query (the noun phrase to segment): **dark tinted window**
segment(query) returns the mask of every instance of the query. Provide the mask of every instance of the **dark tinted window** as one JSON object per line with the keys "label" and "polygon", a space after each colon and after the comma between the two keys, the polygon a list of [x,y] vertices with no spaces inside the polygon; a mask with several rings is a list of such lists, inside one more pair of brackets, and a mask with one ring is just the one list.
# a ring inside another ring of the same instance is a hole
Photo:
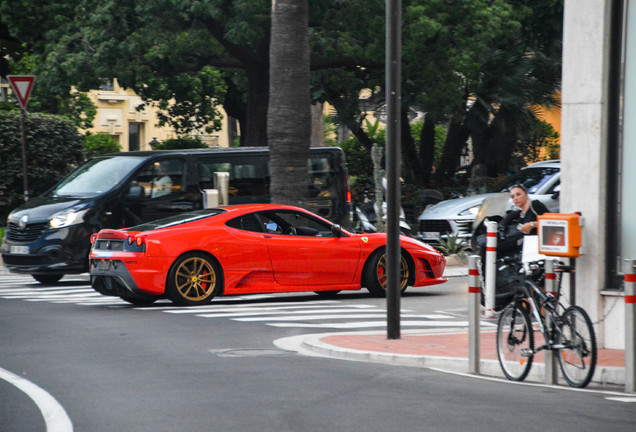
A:
{"label": "dark tinted window", "polygon": [[238,157],[234,156],[226,157],[219,155],[219,157],[201,159],[198,163],[199,185],[201,189],[214,189],[214,172],[225,172],[229,173],[229,203],[233,204],[269,202],[269,167],[267,156],[253,156],[247,155]]}
{"label": "dark tinted window", "polygon": [[258,214],[262,224],[268,233],[319,237],[332,237],[336,235],[331,230],[331,225],[327,224],[304,213],[289,211],[267,211]]}
{"label": "dark tinted window", "polygon": [[258,232],[263,232],[263,226],[254,214],[248,214],[231,220],[226,223],[227,226],[238,229],[247,231]]}
{"label": "dark tinted window", "polygon": [[164,159],[151,163],[134,177],[132,184],[144,187],[146,198],[155,198],[183,192],[184,160],[172,158],[174,159]]}

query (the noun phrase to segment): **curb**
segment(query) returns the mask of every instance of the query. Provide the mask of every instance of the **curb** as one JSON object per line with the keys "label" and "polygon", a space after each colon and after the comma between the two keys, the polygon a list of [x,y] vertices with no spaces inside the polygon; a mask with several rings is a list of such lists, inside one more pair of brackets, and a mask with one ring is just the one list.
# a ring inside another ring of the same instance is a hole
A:
{"label": "curb", "polygon": [[[458,357],[434,356],[390,353],[366,351],[331,345],[323,342],[323,338],[334,335],[340,335],[344,333],[322,333],[295,336],[276,340],[274,344],[279,348],[305,355],[352,361],[360,361],[378,363],[390,365],[415,367],[435,369],[445,372],[469,374],[468,357]],[[625,369],[620,367],[601,366],[597,365],[591,384],[602,386],[623,386],[625,382]],[[480,374],[474,374],[475,377],[482,376],[505,379],[497,360],[480,359]],[[525,382],[530,383],[545,384],[545,363],[535,362]],[[365,332],[345,333],[349,335],[363,335],[378,334],[377,330]],[[413,332],[421,333],[421,331],[414,330]]]}

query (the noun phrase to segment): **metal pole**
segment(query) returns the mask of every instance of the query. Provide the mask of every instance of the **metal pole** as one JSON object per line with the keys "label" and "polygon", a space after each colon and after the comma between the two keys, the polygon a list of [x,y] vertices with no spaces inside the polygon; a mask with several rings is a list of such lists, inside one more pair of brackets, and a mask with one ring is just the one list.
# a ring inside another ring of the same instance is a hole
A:
{"label": "metal pole", "polygon": [[386,145],[387,185],[387,318],[387,339],[400,339],[400,268],[401,258],[399,233],[400,199],[399,171],[400,167],[400,148],[401,134],[400,127],[401,105],[401,0],[388,0],[386,15],[386,59],[385,63],[386,75],[387,126]]}
{"label": "metal pole", "polygon": [[635,260],[626,259],[624,263],[624,280],[625,290],[624,292],[625,306],[625,393],[636,393],[636,281]]}
{"label": "metal pole", "polygon": [[491,221],[486,223],[487,231],[486,255],[485,278],[486,291],[485,300],[485,305],[484,318],[494,318],[495,314],[496,278],[497,240],[497,232],[498,226],[497,222]]}
{"label": "metal pole", "polygon": [[[557,384],[558,378],[557,363],[557,359],[552,350],[545,350],[545,380],[546,384]],[[545,289],[546,293],[556,293],[556,275],[554,271],[556,260],[557,259],[549,258],[545,260]],[[546,325],[550,328],[551,324],[550,315],[546,313]]]}
{"label": "metal pole", "polygon": [[469,273],[468,280],[469,304],[468,308],[469,320],[469,352],[468,356],[469,360],[469,373],[474,374],[480,374],[480,305],[482,288],[481,285],[479,271],[479,255],[471,255],[468,260],[468,269]]}
{"label": "metal pole", "polygon": [[27,157],[27,153],[26,150],[27,146],[26,141],[26,132],[25,128],[26,114],[26,109],[22,107],[20,109],[21,112],[20,119],[21,139],[22,143],[22,161],[23,181],[24,199],[26,203],[29,199],[28,186]]}

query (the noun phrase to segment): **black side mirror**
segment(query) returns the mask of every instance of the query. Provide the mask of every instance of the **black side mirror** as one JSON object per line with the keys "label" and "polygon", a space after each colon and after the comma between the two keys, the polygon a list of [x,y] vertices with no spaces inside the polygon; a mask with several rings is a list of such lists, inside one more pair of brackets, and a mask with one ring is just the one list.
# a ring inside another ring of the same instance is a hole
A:
{"label": "black side mirror", "polygon": [[145,191],[143,187],[138,185],[131,185],[129,190],[125,196],[124,198],[131,201],[141,201],[144,199],[145,195]]}
{"label": "black side mirror", "polygon": [[342,230],[342,229],[341,225],[337,224],[333,224],[331,227],[331,231],[335,234],[339,236],[341,234]]}
{"label": "black side mirror", "polygon": [[557,199],[558,199],[560,195],[560,191],[559,190],[555,191],[552,195],[551,198],[556,200]]}

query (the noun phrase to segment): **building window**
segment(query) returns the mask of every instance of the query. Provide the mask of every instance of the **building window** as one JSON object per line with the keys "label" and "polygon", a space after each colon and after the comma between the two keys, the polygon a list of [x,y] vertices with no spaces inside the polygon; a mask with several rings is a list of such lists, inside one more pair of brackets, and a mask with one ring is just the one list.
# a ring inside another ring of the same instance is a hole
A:
{"label": "building window", "polygon": [[128,151],[136,151],[140,150],[141,134],[141,125],[137,123],[129,123],[128,142]]}

